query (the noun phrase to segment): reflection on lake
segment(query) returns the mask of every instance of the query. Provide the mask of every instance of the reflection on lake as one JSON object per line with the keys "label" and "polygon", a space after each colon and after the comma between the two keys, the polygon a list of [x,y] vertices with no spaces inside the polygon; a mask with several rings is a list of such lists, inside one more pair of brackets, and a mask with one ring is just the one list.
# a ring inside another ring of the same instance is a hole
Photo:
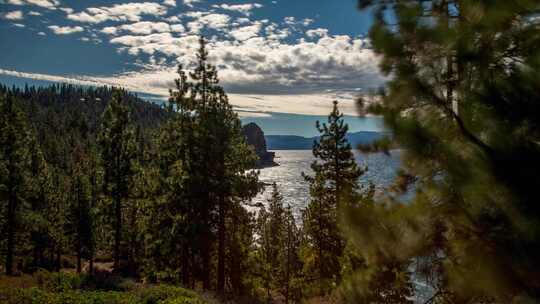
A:
{"label": "reflection on lake", "polygon": [[[311,150],[276,150],[276,162],[280,165],[275,167],[265,168],[260,170],[260,181],[270,184],[276,182],[284,198],[285,205],[291,205],[297,218],[299,218],[300,212],[309,202],[309,187],[300,173],[313,174],[310,165],[314,159]],[[358,164],[362,167],[367,166],[369,170],[360,178],[360,182],[365,185],[371,182],[380,190],[392,182],[400,165],[400,150],[392,150],[389,157],[382,153],[364,154],[355,151],[355,157]],[[268,195],[271,190],[271,186],[267,186],[264,193],[259,194],[254,200],[254,202],[265,202]]]}

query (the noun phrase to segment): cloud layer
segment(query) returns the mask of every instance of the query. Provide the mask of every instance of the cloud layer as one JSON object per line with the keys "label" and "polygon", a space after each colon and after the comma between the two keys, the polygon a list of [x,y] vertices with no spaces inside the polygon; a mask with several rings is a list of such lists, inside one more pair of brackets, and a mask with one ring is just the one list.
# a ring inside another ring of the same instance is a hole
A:
{"label": "cloud layer", "polygon": [[[82,76],[67,78],[53,75],[22,73],[0,69],[0,74],[21,77],[50,80],[61,79],[69,82],[120,85],[135,91],[166,96],[175,76],[176,67],[179,63],[188,68],[193,67],[199,35],[207,36],[210,61],[218,67],[222,83],[231,94],[238,109],[261,112],[278,111],[293,113],[318,114],[327,112],[332,98],[347,100],[345,107],[349,114],[356,112],[352,102],[354,96],[367,90],[381,86],[386,80],[378,70],[379,57],[371,50],[369,39],[331,34],[330,30],[316,25],[316,20],[308,18],[302,19],[289,16],[279,20],[255,18],[257,11],[267,8],[259,3],[229,4],[210,4],[197,0],[165,0],[158,2],[139,2],[93,6],[77,11],[55,0],[6,0],[10,5],[40,7],[41,11],[27,13],[37,19],[51,9],[62,15],[65,22],[47,26],[51,33],[57,35],[70,35],[87,43],[107,43],[119,53],[126,54],[133,59],[132,71],[97,77]],[[20,10],[13,10],[4,14],[3,18],[14,21],[24,19],[24,13]],[[42,30],[36,35],[47,35]]]}

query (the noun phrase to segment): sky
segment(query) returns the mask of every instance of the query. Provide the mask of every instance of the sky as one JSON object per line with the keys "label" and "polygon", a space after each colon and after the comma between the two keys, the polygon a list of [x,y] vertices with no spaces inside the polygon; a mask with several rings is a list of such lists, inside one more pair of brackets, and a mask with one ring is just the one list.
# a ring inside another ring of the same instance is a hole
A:
{"label": "sky", "polygon": [[254,121],[261,124],[266,134],[293,134],[307,136],[315,135],[314,121],[328,114],[332,106],[332,100],[338,100],[352,131],[381,129],[380,117],[356,117],[355,98],[359,95],[382,86],[387,79],[378,71],[379,57],[372,51],[367,34],[372,22],[371,12],[356,10],[356,0],[234,0],[220,1],[204,0],[112,1],[98,0],[73,1],[63,0],[0,0],[0,82],[8,84],[44,84],[52,82],[63,82],[84,85],[110,85],[121,86],[146,98],[157,102],[166,100],[179,64],[189,69],[193,66],[199,35],[207,38],[211,63],[217,66],[220,79],[235,109],[244,122]]}

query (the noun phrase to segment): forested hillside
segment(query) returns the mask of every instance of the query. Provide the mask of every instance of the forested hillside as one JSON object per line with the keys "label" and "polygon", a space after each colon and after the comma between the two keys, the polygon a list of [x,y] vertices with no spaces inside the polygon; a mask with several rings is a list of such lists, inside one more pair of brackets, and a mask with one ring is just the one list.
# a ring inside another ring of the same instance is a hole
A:
{"label": "forested hillside", "polygon": [[[269,150],[311,150],[314,142],[320,139],[319,137],[311,137],[309,138],[300,136],[288,135],[269,135],[265,136]],[[374,142],[389,136],[389,134],[384,132],[362,131],[358,132],[347,133],[346,137],[353,147],[356,147],[360,145],[366,145]]]}
{"label": "forested hillside", "polygon": [[[113,97],[114,87],[85,87],[66,84],[55,84],[45,87],[26,86],[22,88],[14,86],[10,87],[0,84],[0,94],[12,96],[20,101],[21,108],[28,116],[28,120],[40,133],[49,130],[53,132],[58,131],[68,132],[75,127],[81,127],[84,123],[88,132],[95,133],[99,127],[103,113]],[[162,106],[142,100],[135,95],[124,90],[122,98],[129,108],[134,124],[147,129],[155,129],[165,120],[168,114]]]}

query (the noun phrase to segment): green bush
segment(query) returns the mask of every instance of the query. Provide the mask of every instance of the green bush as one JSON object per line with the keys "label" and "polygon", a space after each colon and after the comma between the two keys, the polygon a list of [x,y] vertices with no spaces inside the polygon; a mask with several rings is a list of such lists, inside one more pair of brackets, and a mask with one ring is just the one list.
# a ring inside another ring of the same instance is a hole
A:
{"label": "green bush", "polygon": [[27,289],[22,289],[0,290],[0,303],[11,304],[94,304],[122,304],[141,303],[139,299],[134,295],[129,293],[116,292],[112,291],[107,292],[97,291],[91,291],[87,292],[79,291],[47,292],[37,288],[31,288]]}
{"label": "green bush", "polygon": [[[182,288],[170,286],[154,286],[156,287],[141,288],[133,290],[129,292],[109,291],[92,291],[76,290],[48,291],[38,288],[17,289],[15,288],[4,288],[0,289],[0,303],[11,304],[111,304],[203,304],[204,302],[196,293]],[[58,285],[63,288],[70,283],[62,284]],[[66,279],[62,276],[60,280]]]}
{"label": "green bush", "polygon": [[120,277],[120,276],[102,272],[92,276],[85,274],[68,273],[58,272],[49,272],[45,270],[40,270],[33,274],[38,286],[46,291],[57,292],[80,289],[89,290],[118,291],[127,291],[135,288],[136,284],[133,280]]}
{"label": "green bush", "polygon": [[50,272],[43,270],[39,270],[34,276],[39,287],[47,291],[56,292],[60,292],[77,289],[81,288],[86,277],[77,274],[58,272]]}
{"label": "green bush", "polygon": [[169,302],[172,303],[203,303],[201,302],[181,302],[181,300],[188,300],[192,301],[198,299],[198,296],[195,292],[187,290],[183,288],[165,285],[161,285],[159,286],[151,287],[138,290],[137,293],[142,300],[142,304],[161,304],[165,303],[169,304],[170,303],[165,301],[177,300],[179,302]]}
{"label": "green bush", "polygon": [[188,298],[182,297],[178,297],[180,298],[168,299],[161,302],[159,303],[162,304],[201,304],[206,303],[199,299]]}

